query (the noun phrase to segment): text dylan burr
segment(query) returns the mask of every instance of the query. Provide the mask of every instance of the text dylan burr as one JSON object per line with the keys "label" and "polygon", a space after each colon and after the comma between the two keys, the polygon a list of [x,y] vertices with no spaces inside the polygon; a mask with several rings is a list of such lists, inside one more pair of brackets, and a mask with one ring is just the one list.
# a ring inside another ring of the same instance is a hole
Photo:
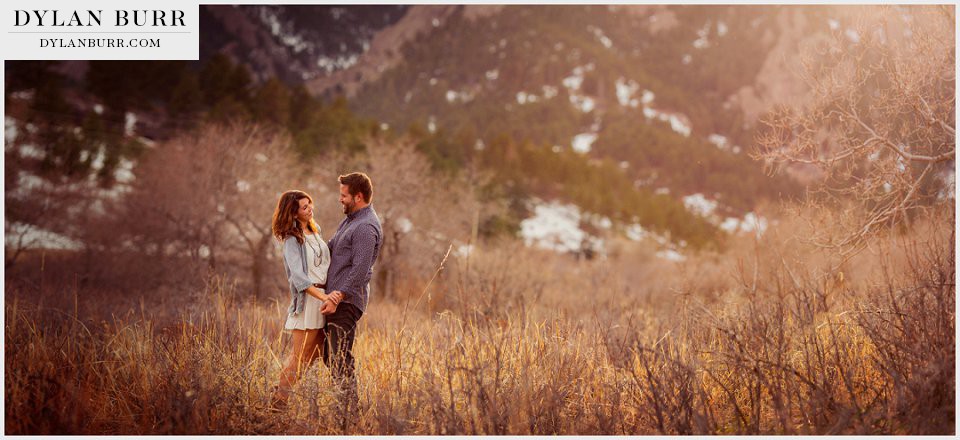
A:
{"label": "text dylan burr", "polygon": [[[15,26],[60,27],[79,27],[102,26],[104,18],[104,10],[71,11],[51,10],[15,10]],[[106,16],[114,18],[113,25],[117,27],[133,26],[144,27],[180,27],[185,26],[184,19],[185,14],[183,10],[116,10]]]}

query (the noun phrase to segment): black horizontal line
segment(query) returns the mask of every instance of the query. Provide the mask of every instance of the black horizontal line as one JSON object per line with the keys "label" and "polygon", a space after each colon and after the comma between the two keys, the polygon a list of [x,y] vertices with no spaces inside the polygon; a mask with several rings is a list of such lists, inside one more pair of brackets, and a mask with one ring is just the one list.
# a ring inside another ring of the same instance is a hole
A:
{"label": "black horizontal line", "polygon": [[105,32],[95,31],[87,32],[75,31],[73,32],[65,31],[35,32],[19,31],[11,31],[7,33],[34,34],[190,34],[193,32]]}

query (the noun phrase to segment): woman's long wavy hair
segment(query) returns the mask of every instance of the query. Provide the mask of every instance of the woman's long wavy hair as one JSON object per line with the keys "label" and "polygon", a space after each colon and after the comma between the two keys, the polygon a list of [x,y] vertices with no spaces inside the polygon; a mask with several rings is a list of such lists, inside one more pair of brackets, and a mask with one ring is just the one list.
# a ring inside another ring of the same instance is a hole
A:
{"label": "woman's long wavy hair", "polygon": [[[311,204],[313,202],[312,198],[305,192],[297,190],[290,190],[283,193],[279,200],[272,219],[272,233],[280,242],[291,236],[295,237],[300,244],[304,243],[304,234],[297,219],[297,213],[299,209],[299,201],[304,198],[308,198]],[[307,226],[310,231],[317,234],[319,229],[312,219]]]}

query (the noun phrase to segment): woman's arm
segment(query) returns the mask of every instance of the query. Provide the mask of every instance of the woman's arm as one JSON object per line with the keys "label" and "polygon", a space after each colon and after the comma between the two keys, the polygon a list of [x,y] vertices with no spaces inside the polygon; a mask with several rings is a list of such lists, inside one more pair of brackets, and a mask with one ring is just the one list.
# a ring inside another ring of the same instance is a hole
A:
{"label": "woman's arm", "polygon": [[318,289],[312,287],[312,283],[303,268],[303,261],[301,253],[300,246],[295,237],[290,236],[285,239],[283,245],[283,257],[288,273],[288,280],[294,287],[299,292],[307,291],[307,294],[312,289],[319,293]]}
{"label": "woman's arm", "polygon": [[288,237],[284,242],[284,262],[289,272],[289,280],[298,291],[304,292],[322,301],[333,300],[337,303],[342,298],[342,294],[337,294],[329,295],[319,288],[315,287],[309,277],[303,270],[303,264],[300,246],[295,237]]}
{"label": "woman's arm", "polygon": [[320,289],[312,285],[306,289],[306,293],[322,301],[327,301],[328,299],[332,299],[331,296],[325,293]]}

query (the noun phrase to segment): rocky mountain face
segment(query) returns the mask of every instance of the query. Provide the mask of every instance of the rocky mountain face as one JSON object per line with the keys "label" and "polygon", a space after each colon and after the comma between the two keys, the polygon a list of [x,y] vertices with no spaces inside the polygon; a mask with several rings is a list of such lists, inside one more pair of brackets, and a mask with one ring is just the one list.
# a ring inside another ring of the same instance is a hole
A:
{"label": "rocky mountain face", "polygon": [[[255,78],[278,77],[292,83],[304,83],[313,94],[330,96],[342,94],[352,98],[365,84],[377,81],[385,71],[395,67],[403,58],[402,48],[421,34],[427,38],[452,15],[461,15],[469,21],[495,19],[498,14],[515,14],[517,8],[500,5],[284,6],[246,6],[206,5],[201,8],[203,36],[201,40],[201,55],[203,59],[217,52],[225,53],[247,66]],[[797,74],[801,69],[798,51],[830,37],[831,23],[848,18],[851,8],[829,7],[831,18],[824,16],[823,8],[800,7],[622,5],[609,7],[625,19],[643,22],[643,32],[636,34],[637,39],[675,38],[671,31],[683,25],[677,18],[693,9],[706,11],[706,16],[757,15],[750,23],[750,38],[760,42],[763,50],[757,53],[730,53],[730,57],[750,57],[760,59],[762,67],[754,76],[739,79],[743,85],[726,97],[726,104],[741,109],[747,122],[753,122],[765,111],[778,103],[791,102],[803,96],[806,87]],[[710,19],[706,18],[686,37],[693,50],[704,41],[696,32],[703,32]],[[548,15],[550,6],[533,7]],[[434,38],[442,38],[442,33],[436,32]]]}
{"label": "rocky mountain face", "polygon": [[756,206],[802,193],[797,181],[810,176],[767,176],[749,154],[759,118],[775,104],[801,102],[806,92],[800,54],[831,38],[858,39],[849,7],[759,6],[567,5],[261,6],[204,5],[201,9],[201,62],[119,62],[7,63],[8,108],[31,108],[6,122],[14,129],[46,124],[56,136],[74,133],[76,137],[49,147],[48,162],[65,169],[91,170],[111,178],[92,158],[103,156],[104,170],[135,160],[135,141],[148,144],[200,123],[241,118],[290,130],[302,154],[314,154],[327,149],[363,150],[363,137],[374,129],[409,135],[437,169],[453,173],[482,171],[493,176],[499,196],[511,207],[510,216],[492,223],[491,229],[534,229],[552,221],[521,222],[539,215],[600,229],[626,227],[635,240],[652,230],[667,234],[670,240],[704,246],[722,229],[730,232],[763,225]]}
{"label": "rocky mountain face", "polygon": [[[789,6],[695,6],[627,5],[593,6],[416,5],[387,7],[204,6],[203,53],[225,53],[248,68],[256,79],[279,77],[292,84],[303,84],[312,95],[328,98],[344,95],[353,111],[400,132],[412,127],[428,135],[443,135],[456,141],[431,149],[434,158],[455,168],[489,149],[501,147],[508,162],[543,147],[558,154],[573,153],[596,168],[609,164],[639,191],[672,197],[719,225],[734,218],[746,218],[759,202],[799,193],[796,183],[785,177],[770,178],[748,155],[760,116],[777,104],[802,102],[807,87],[801,77],[801,53],[835,36],[850,34],[849,8]],[[502,136],[533,146],[496,144]],[[801,181],[810,177],[799,169],[791,175]],[[538,195],[549,198],[555,192],[541,188]]]}
{"label": "rocky mountain face", "polygon": [[379,33],[407,15],[409,7],[401,5],[370,6],[270,5],[237,6],[233,5],[203,5],[201,9],[201,61],[217,53],[224,53],[247,66],[255,79],[280,78],[290,83],[298,83],[342,71],[356,64],[358,58],[372,48],[371,42]]}
{"label": "rocky mountain face", "polygon": [[376,81],[384,71],[396,66],[402,59],[402,48],[420,34],[427,34],[454,13],[459,13],[471,20],[493,15],[503,9],[503,5],[461,5],[427,6],[420,5],[411,7],[401,19],[383,29],[374,36],[368,50],[359,55],[356,63],[347,68],[306,81],[309,89],[312,93],[320,95],[342,94],[352,98],[364,84]]}

